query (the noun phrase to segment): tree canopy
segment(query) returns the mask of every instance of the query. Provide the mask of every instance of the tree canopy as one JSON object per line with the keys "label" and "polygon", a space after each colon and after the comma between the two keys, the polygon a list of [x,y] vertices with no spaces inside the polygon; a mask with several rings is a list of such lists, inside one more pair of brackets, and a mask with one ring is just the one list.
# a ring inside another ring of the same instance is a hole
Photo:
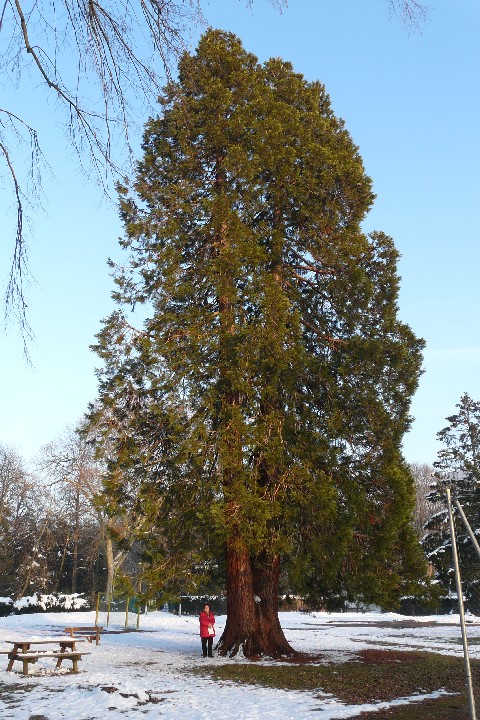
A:
{"label": "tree canopy", "polygon": [[[182,551],[190,578],[223,547],[226,553],[228,620],[219,651],[277,655],[291,651],[277,620],[278,584],[282,557],[318,592],[330,588],[389,605],[407,580],[422,573],[421,555],[410,524],[414,501],[412,477],[401,456],[400,441],[409,424],[408,404],[418,382],[423,344],[397,316],[397,253],[391,239],[379,231],[367,236],[359,227],[374,198],[357,148],[333,111],[322,83],[307,81],[287,63],[275,58],[261,65],[233,34],[210,30],[201,38],[196,54],[184,54],[179,64],[178,81],[168,83],[160,98],[161,114],[146,124],[142,153],[133,182],[120,186],[120,209],[125,228],[122,244],[129,252],[129,264],[115,270],[117,310],[104,324],[96,348],[105,365],[100,374],[100,397],[90,416],[100,448],[107,447],[107,496],[114,514],[134,505],[151,519],[151,531],[141,538],[151,563]],[[132,327],[127,308],[140,306],[145,320],[140,328]]]}
{"label": "tree canopy", "polygon": [[[13,83],[21,96],[28,94],[30,77],[45,91],[45,105],[51,101],[56,120],[64,118],[66,146],[75,150],[82,168],[106,188],[109,169],[115,173],[125,167],[125,149],[131,154],[131,139],[160,87],[159,77],[166,74],[184,49],[193,28],[206,23],[201,0],[99,0],[87,3],[65,0],[57,7],[44,2],[5,0],[0,17],[0,29],[3,50],[0,54],[0,66],[4,86]],[[16,315],[22,328],[27,329],[24,284],[28,272],[25,236],[25,211],[38,203],[42,193],[42,144],[32,119],[24,117],[16,107],[1,107],[0,112],[0,177],[5,177],[12,193],[16,216],[15,240],[11,267],[5,293],[5,310]],[[408,26],[417,25],[424,15],[426,5],[418,0],[385,0],[392,10],[400,13]],[[29,180],[25,180],[21,169],[27,158],[30,166]],[[270,0],[279,9],[286,5],[286,0]],[[254,0],[245,0],[245,5],[252,5]]]}

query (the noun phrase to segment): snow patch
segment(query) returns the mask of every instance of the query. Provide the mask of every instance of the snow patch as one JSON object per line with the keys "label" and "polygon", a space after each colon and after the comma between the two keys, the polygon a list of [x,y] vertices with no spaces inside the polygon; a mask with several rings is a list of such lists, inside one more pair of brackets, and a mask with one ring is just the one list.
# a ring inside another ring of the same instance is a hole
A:
{"label": "snow patch", "polygon": [[[9,691],[0,697],[0,717],[4,720],[28,720],[33,715],[42,715],[51,720],[124,720],[128,718],[183,720],[302,720],[321,713],[322,720],[337,720],[402,704],[407,704],[441,696],[442,692],[398,698],[390,702],[376,702],[359,706],[345,704],[332,696],[321,696],[317,693],[289,691],[215,681],[207,676],[199,676],[189,671],[219,664],[248,663],[244,657],[204,659],[201,655],[198,618],[155,611],[142,616],[140,631],[124,632],[125,613],[111,613],[110,625],[102,636],[99,646],[85,644],[82,648],[90,652],[80,662],[79,674],[55,671],[53,660],[39,660],[32,669],[28,681],[21,673],[20,663],[4,680],[8,681]],[[376,648],[402,650],[421,649],[461,657],[459,615],[413,617],[381,612],[316,613],[280,613],[280,621],[288,641],[299,651],[320,655],[327,663],[338,663],[356,658],[360,650]],[[67,611],[16,615],[3,618],[0,627],[0,651],[11,647],[6,641],[35,636],[38,640],[63,635],[65,626],[72,625],[72,614]],[[74,614],[76,626],[95,624],[95,611],[81,611]],[[219,614],[216,625],[218,638],[225,627],[226,617]],[[480,619],[473,616],[467,632],[476,632]],[[471,645],[471,658],[480,658],[480,645]],[[6,656],[0,656],[0,668],[6,669]],[[106,625],[106,616],[100,615],[99,624]]]}

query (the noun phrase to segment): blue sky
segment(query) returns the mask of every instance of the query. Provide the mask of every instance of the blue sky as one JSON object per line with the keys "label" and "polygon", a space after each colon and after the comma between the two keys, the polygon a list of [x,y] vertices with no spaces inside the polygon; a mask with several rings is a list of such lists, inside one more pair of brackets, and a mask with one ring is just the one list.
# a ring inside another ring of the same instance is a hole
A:
{"label": "blue sky", "polygon": [[[203,8],[209,24],[237,33],[246,48],[262,60],[275,55],[291,61],[296,71],[325,83],[336,114],[343,118],[363,158],[367,173],[372,177],[377,200],[364,225],[366,231],[380,229],[392,236],[402,256],[399,268],[402,279],[399,314],[427,343],[423,376],[411,407],[415,421],[403,444],[407,461],[434,462],[438,448],[436,437],[464,391],[480,401],[480,340],[478,275],[480,263],[480,81],[480,6],[476,0],[430,2],[428,16],[419,33],[408,31],[381,0],[292,0],[281,14],[266,0],[255,0],[250,11],[243,0],[203,0]],[[102,319],[113,309],[106,259],[122,257],[117,241],[122,231],[115,205],[104,199],[96,184],[81,173],[56,116],[53,102],[40,102],[38,79],[33,75],[16,93],[6,88],[0,106],[16,109],[39,130],[42,148],[52,170],[44,173],[45,211],[32,213],[29,263],[35,280],[27,290],[29,319],[36,336],[30,347],[33,369],[22,358],[22,345],[14,325],[0,339],[0,442],[14,446],[26,459],[76,421],[96,394],[95,366],[98,360],[89,349]],[[0,251],[0,283],[5,279],[13,241],[3,224]],[[6,180],[0,177],[0,214],[11,220],[12,208]],[[192,34],[192,49],[198,35]]]}

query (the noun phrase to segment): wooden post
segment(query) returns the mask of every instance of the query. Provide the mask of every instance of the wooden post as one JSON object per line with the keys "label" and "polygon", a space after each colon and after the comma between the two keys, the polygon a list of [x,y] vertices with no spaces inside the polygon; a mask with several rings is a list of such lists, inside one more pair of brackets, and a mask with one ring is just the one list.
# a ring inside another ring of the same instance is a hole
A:
{"label": "wooden post", "polygon": [[109,624],[110,614],[112,595],[112,592],[109,591],[107,594],[107,616],[106,625],[108,628]]}
{"label": "wooden post", "polygon": [[100,594],[101,593],[97,592],[96,609],[95,626],[98,626],[99,608],[100,598]]}
{"label": "wooden post", "polygon": [[139,580],[137,592],[137,614],[136,627],[138,631],[140,624],[140,614],[141,606],[140,602],[139,597],[141,594],[142,588],[142,584],[141,580]]}

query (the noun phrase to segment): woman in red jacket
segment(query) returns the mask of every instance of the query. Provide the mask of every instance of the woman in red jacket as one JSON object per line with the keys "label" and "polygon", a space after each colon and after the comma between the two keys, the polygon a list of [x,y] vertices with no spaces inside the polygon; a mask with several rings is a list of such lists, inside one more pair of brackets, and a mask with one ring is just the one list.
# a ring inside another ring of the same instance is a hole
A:
{"label": "woman in red jacket", "polygon": [[200,634],[202,646],[203,657],[207,657],[207,647],[208,649],[208,657],[213,657],[213,639],[215,636],[215,618],[207,603],[200,615],[199,619],[200,621]]}

